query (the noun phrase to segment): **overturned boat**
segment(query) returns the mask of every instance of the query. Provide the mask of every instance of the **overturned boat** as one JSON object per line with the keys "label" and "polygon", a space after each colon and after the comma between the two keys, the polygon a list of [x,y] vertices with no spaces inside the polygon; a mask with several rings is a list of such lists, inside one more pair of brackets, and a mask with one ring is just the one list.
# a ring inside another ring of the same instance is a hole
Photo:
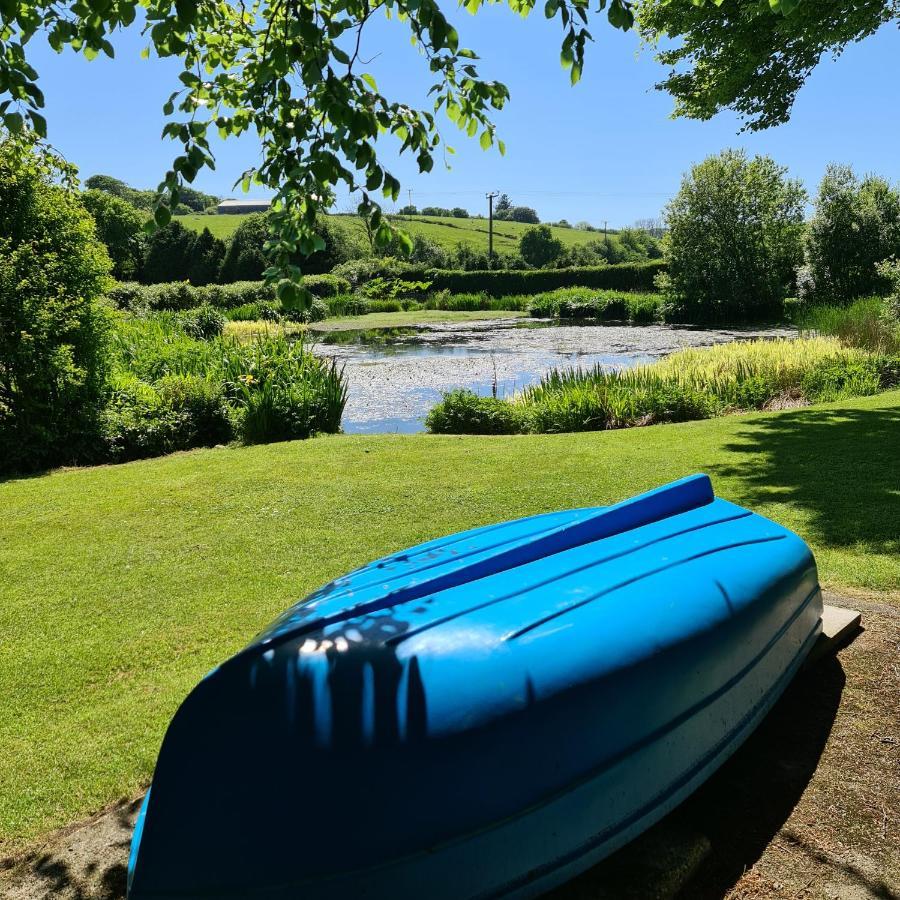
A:
{"label": "overturned boat", "polygon": [[663,816],[708,777],[746,738],[785,688],[820,632],[822,603],[813,556],[800,537],[756,514],[714,496],[708,477],[697,475],[607,508],[555,512],[456,534],[384,558],[334,581],[289,610],[242,651],[209,674],[185,700],[168,729],[133,839],[129,873],[130,899],[199,898],[455,900],[534,897],[601,860]]}

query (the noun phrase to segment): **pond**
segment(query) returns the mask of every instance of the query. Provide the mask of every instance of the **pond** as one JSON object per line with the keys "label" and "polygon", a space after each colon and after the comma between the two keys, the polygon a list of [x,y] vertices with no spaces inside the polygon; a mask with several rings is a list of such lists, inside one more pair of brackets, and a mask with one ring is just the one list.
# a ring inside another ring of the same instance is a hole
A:
{"label": "pond", "polygon": [[794,336],[790,329],[705,329],[659,325],[638,326],[609,324],[559,323],[540,320],[503,319],[363,331],[348,330],[318,333],[315,346],[316,354],[333,357],[345,365],[351,388],[342,426],[347,433],[423,432],[425,415],[447,390],[463,387],[488,396],[495,390],[501,398],[537,381],[552,367],[603,365],[615,370],[649,362],[675,350],[764,336]]}

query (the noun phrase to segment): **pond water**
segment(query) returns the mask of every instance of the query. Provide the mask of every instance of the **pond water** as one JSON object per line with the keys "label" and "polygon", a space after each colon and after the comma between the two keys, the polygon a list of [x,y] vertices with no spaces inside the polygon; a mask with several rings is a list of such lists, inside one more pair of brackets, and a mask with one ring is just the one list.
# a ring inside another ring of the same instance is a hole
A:
{"label": "pond water", "polygon": [[649,362],[675,350],[764,336],[794,336],[789,329],[701,329],[661,325],[639,326],[607,324],[562,324],[545,321],[505,319],[457,323],[441,323],[402,328],[318,333],[315,346],[316,354],[333,357],[345,365],[351,388],[342,426],[347,433],[416,432],[424,430],[424,417],[445,391],[462,387],[490,396],[496,383],[497,396],[508,396],[527,385],[535,383],[552,367],[603,365],[615,370]]}

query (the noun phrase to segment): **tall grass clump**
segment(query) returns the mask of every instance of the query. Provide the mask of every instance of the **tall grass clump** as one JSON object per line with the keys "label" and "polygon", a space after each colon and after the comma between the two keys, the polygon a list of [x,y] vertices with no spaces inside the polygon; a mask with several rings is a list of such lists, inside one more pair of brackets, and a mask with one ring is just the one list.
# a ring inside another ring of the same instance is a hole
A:
{"label": "tall grass clump", "polygon": [[117,313],[112,342],[114,366],[102,419],[102,443],[94,461],[122,461],[237,440],[253,443],[302,438],[318,433],[337,433],[347,397],[347,382],[342,368],[311,353],[300,341],[290,341],[280,332],[253,333],[251,341],[219,336],[221,314],[201,308],[185,312],[159,312],[139,316]]}
{"label": "tall grass clump", "polygon": [[251,343],[223,345],[222,374],[226,395],[237,411],[236,423],[240,438],[250,444],[309,437],[319,432],[334,433],[340,430],[341,419],[348,395],[348,385],[344,370],[333,360],[318,358],[304,346],[302,340],[289,341],[282,334],[271,337],[260,337]]}
{"label": "tall grass clump", "polygon": [[[835,338],[817,337],[793,340],[756,340],[682,350],[652,364],[619,371],[601,367],[552,370],[537,385],[527,388],[511,399],[494,401],[512,407],[507,420],[516,423],[516,431],[541,433],[608,429],[706,418],[743,410],[774,408],[875,393],[898,381],[897,358],[843,345]],[[447,433],[483,433],[484,405],[468,397],[449,395],[430,414],[427,423],[431,431]],[[492,409],[494,420],[502,414]],[[452,405],[452,416],[448,414],[447,405]]]}
{"label": "tall grass clump", "polygon": [[864,348],[877,353],[900,355],[900,305],[894,297],[886,298],[872,297],[857,300],[848,306],[819,305],[806,308],[799,315],[798,324],[802,333],[809,335],[832,335],[846,345]]}

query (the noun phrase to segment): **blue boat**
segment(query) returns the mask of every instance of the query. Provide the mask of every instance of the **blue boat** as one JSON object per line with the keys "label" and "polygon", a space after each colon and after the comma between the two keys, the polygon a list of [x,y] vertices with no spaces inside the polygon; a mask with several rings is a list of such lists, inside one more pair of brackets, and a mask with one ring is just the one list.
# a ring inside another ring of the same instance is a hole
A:
{"label": "blue boat", "polygon": [[709,777],[752,731],[788,684],[821,630],[822,601],[813,555],[799,536],[758,515],[715,496],[708,478],[698,474],[610,507],[555,512],[460,533],[391,555],[334,581],[290,609],[239,653],[209,674],[185,700],[168,729],[134,835],[128,876],[130,900],[202,898],[453,900],[535,897],[593,865],[657,821]]}

